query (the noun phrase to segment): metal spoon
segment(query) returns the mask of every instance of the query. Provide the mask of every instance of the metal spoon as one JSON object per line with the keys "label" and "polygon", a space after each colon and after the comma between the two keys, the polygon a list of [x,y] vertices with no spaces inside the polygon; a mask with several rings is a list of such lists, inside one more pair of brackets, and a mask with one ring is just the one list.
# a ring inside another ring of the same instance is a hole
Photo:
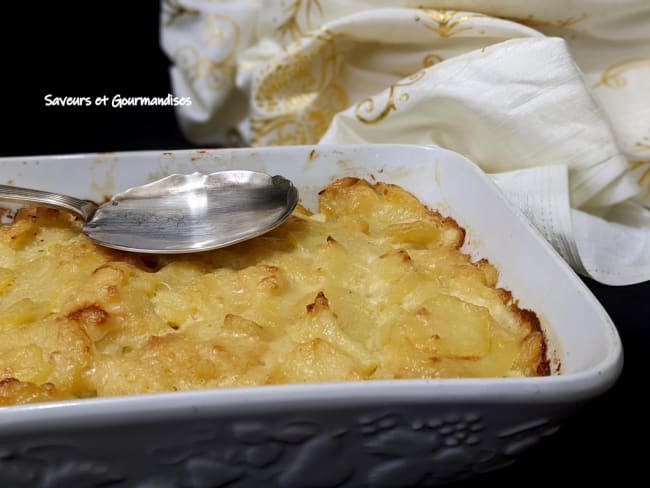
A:
{"label": "metal spoon", "polygon": [[275,228],[288,218],[298,202],[298,192],[291,182],[285,178],[247,170],[229,170],[206,175],[198,173],[187,175],[174,174],[149,184],[132,188],[117,194],[109,201],[99,207],[91,202],[64,195],[12,186],[0,185],[0,200],[39,205],[70,211],[84,219],[83,232],[98,244],[117,249],[146,253],[182,253],[204,251],[227,246],[258,236]]}

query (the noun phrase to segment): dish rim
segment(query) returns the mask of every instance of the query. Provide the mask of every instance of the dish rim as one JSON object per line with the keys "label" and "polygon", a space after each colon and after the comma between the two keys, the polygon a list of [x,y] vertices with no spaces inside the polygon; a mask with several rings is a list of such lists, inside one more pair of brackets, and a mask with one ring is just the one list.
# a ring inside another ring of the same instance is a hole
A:
{"label": "dish rim", "polygon": [[[65,421],[89,417],[98,418],[114,417],[119,407],[119,416],[128,413],[130,420],[139,415],[144,419],[158,409],[172,415],[190,408],[209,407],[211,412],[244,405],[267,409],[274,404],[283,408],[328,405],[392,401],[487,403],[530,403],[532,397],[537,402],[575,402],[595,397],[612,386],[620,374],[623,364],[622,344],[615,326],[604,308],[584,283],[516,207],[510,204],[493,182],[480,168],[460,154],[436,146],[401,144],[373,144],[379,151],[383,147],[432,149],[452,154],[464,160],[481,179],[495,191],[502,201],[516,216],[561,269],[571,284],[594,307],[607,329],[606,345],[607,353],[598,363],[578,372],[553,375],[545,377],[511,378],[463,378],[376,380],[258,386],[140,394],[69,400],[0,407],[0,427],[23,422],[38,423],[43,412],[48,411],[48,423],[55,418]],[[286,152],[299,148],[305,152],[310,148],[349,151],[350,147],[369,146],[365,145],[316,145],[312,146],[285,146],[254,148],[170,149],[0,157],[0,164],[9,162],[19,164],[26,161],[59,160],[94,160],[100,157],[145,158],[158,158],[167,153],[200,154],[204,152],[249,152],[262,153],[270,151]]]}

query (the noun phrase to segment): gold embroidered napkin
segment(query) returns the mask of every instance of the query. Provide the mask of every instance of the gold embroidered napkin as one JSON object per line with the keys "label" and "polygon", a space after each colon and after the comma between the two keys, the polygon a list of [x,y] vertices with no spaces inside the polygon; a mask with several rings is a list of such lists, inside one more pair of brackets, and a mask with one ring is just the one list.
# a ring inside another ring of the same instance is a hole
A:
{"label": "gold embroidered napkin", "polygon": [[650,3],[646,0],[582,0],[555,2],[504,0],[411,1],[399,0],[307,0],[247,1],[162,0],[161,44],[173,62],[171,74],[174,95],[192,98],[191,106],[177,106],[179,122],[188,139],[199,145],[258,145],[379,142],[434,144],[462,153],[488,172],[514,205],[518,206],[575,270],[607,284],[621,285],[650,280]]}

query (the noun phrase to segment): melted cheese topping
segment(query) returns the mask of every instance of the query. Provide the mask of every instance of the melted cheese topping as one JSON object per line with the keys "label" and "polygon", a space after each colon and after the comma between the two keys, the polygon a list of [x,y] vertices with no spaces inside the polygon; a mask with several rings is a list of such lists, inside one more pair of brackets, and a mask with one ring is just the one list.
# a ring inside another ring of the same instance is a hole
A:
{"label": "melted cheese topping", "polygon": [[318,215],[299,207],[285,224],[265,235],[229,248],[199,254],[154,256],[113,251],[94,244],[80,232],[80,224],[68,215],[51,209],[21,209],[12,223],[0,228],[0,405],[70,398],[250,385],[398,378],[495,377],[548,374],[543,335],[534,313],[518,309],[509,292],[496,287],[498,272],[486,261],[474,263],[459,250],[465,234],[455,222],[427,209],[414,196],[395,186],[345,177],[321,191]]}

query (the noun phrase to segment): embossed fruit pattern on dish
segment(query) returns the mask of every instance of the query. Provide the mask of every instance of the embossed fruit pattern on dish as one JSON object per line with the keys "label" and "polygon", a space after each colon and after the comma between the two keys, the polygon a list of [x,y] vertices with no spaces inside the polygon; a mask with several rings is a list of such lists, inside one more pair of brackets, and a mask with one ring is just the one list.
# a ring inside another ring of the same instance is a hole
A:
{"label": "embossed fruit pattern on dish", "polygon": [[0,449],[0,486],[39,487],[151,486],[176,487],[275,486],[283,488],[365,486],[378,488],[408,486],[436,486],[507,466],[521,453],[558,429],[558,425],[544,418],[528,420],[504,429],[493,429],[478,412],[469,411],[422,417],[410,417],[396,411],[384,410],[371,415],[361,414],[348,426],[334,426],[321,418],[298,418],[280,421],[247,420],[216,424],[205,421],[193,426],[182,437],[150,440],[140,461],[150,467],[137,473],[130,473],[129,467],[101,457],[84,447],[61,443],[34,442]]}

